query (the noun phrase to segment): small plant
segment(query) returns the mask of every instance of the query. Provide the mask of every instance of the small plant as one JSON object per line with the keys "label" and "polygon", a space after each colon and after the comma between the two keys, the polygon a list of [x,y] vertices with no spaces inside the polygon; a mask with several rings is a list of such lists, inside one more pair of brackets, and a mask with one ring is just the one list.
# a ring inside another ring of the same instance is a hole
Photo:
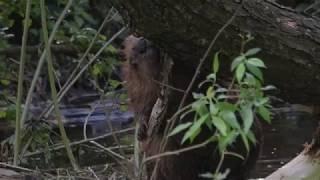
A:
{"label": "small plant", "polygon": [[[259,48],[253,48],[245,52],[241,51],[240,55],[234,59],[231,65],[231,70],[234,75],[232,82],[227,87],[223,87],[217,84],[217,76],[219,69],[219,53],[216,53],[213,59],[212,66],[212,73],[207,76],[206,80],[199,85],[200,87],[209,84],[206,90],[206,93],[192,93],[195,100],[191,105],[179,118],[183,118],[190,113],[194,113],[194,121],[178,125],[169,135],[169,137],[185,130],[184,136],[181,143],[192,142],[199,134],[205,126],[213,132],[209,140],[217,143],[219,151],[222,154],[227,151],[228,146],[232,144],[238,136],[241,138],[248,152],[250,149],[250,143],[255,144],[256,142],[255,136],[251,130],[256,114],[260,115],[263,120],[270,122],[271,118],[269,98],[264,95],[264,90],[272,88],[270,87],[272,86],[262,87],[263,79],[262,69],[267,68],[261,59],[254,57],[260,50]],[[243,46],[253,39],[252,37],[248,36],[243,38]],[[222,174],[209,176],[215,178],[216,180],[218,176],[223,178]],[[233,154],[242,158],[241,155]]]}

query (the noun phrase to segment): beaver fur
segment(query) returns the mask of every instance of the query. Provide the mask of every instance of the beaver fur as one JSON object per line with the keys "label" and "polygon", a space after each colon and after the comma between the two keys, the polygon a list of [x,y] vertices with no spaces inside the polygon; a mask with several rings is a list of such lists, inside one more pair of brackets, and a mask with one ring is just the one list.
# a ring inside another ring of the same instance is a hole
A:
{"label": "beaver fur", "polygon": [[[166,120],[163,127],[149,138],[146,132],[148,128],[148,121],[153,107],[160,93],[160,85],[156,82],[161,80],[162,64],[159,50],[150,42],[144,38],[131,35],[124,40],[120,50],[120,55],[124,61],[122,67],[122,77],[125,82],[125,86],[128,92],[129,102],[129,109],[133,111],[138,118],[140,125],[138,136],[143,152],[149,157],[160,153],[160,144],[164,137],[164,131]],[[154,172],[153,180],[195,180],[202,179],[201,174],[209,173],[214,173],[219,163],[221,158],[215,143],[211,143],[203,147],[175,155],[167,156],[158,159],[158,169],[154,170],[156,160],[150,162],[146,164],[147,174],[149,180]],[[244,161],[238,157],[226,155],[220,169],[221,173],[229,168],[228,180],[245,180],[254,165],[258,157],[261,141],[260,126],[255,123],[252,129],[258,141],[257,145],[252,145],[249,154],[239,137],[228,150],[246,157]],[[169,138],[164,151],[173,151],[200,143],[212,136],[213,131],[203,128],[199,136],[191,143],[181,144],[183,133],[178,134]],[[173,82],[173,86],[178,86],[178,88],[185,89],[189,83],[192,73],[185,72],[185,67],[174,65],[173,70],[173,74],[170,80]],[[183,93],[174,91],[169,96],[167,119],[176,111]],[[193,117],[186,117],[181,122],[192,121]]]}

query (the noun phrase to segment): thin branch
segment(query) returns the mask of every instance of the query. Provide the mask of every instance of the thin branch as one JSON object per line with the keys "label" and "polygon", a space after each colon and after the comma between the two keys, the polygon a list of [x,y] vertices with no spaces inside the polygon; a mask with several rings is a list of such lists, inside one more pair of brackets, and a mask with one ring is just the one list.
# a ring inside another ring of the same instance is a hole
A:
{"label": "thin branch", "polygon": [[[242,7],[244,0],[239,6],[231,17],[218,31],[211,42],[209,46],[205,52],[202,58],[201,58],[197,67],[191,81],[190,82],[182,99],[178,108],[178,112],[183,107],[188,96],[197,78],[200,73],[200,71],[212,48],[215,43],[222,33],[232,22],[235,18],[239,11]],[[177,118],[171,118],[170,117],[171,121],[168,121],[168,123],[165,129],[164,135],[166,135],[163,137],[167,137],[168,133],[172,130],[176,122]],[[168,138],[163,138],[161,142],[160,148],[160,152],[163,152],[167,144],[168,140]],[[154,175],[159,164],[159,161],[157,161],[155,166],[154,168],[152,177],[154,177],[153,175]]]}
{"label": "thin branch", "polygon": [[47,25],[45,4],[44,0],[40,0],[41,17],[41,21],[43,33],[43,37],[45,45],[47,61],[49,78],[49,83],[50,83],[52,99],[54,103],[54,107],[56,116],[57,119],[62,141],[66,149],[67,155],[69,159],[72,166],[75,170],[79,170],[79,167],[76,161],[70,146],[70,142],[65,130],[64,125],[62,121],[62,116],[57,99],[57,91],[55,86],[55,82],[54,71],[51,53],[50,45],[48,35]]}
{"label": "thin branch", "polygon": [[[51,45],[51,51],[55,53],[56,54],[62,54],[67,55],[73,57],[77,57],[78,51],[72,44],[68,44],[68,45],[63,44],[61,45]],[[8,56],[15,56],[21,52],[22,46],[14,46],[16,47],[11,47],[0,49],[0,54]],[[26,47],[26,53],[31,54],[38,54],[39,50],[41,50],[42,46],[40,45],[35,45],[31,46],[31,45]]]}
{"label": "thin branch", "polygon": [[[34,75],[28,92],[25,104],[25,109],[24,107],[23,112],[21,118],[21,124],[23,125],[26,119],[28,112],[29,108],[32,98],[36,84],[40,75],[46,55],[46,51],[44,50],[41,56],[39,61]],[[73,2],[73,0],[69,0],[61,14],[56,22],[50,35],[49,42],[49,44],[51,44],[60,25],[67,13]]]}
{"label": "thin branch", "polygon": [[166,87],[170,89],[178,92],[185,93],[186,91],[185,90],[174,87],[168,84],[163,83],[159,81],[153,79],[154,82],[162,86]]}
{"label": "thin branch", "polygon": [[168,156],[177,155],[179,155],[181,153],[204,147],[209,143],[211,142],[211,139],[210,139],[208,140],[207,140],[202,143],[194,145],[184,148],[173,151],[167,151],[163,153],[157,154],[149,157],[145,159],[143,163],[145,163],[152,160],[157,159]]}
{"label": "thin branch", "polygon": [[[124,27],[121,29],[109,39],[89,61],[79,72],[68,84],[67,83],[65,89],[59,92],[58,101],[60,102],[62,98],[75,83],[81,76],[89,67],[98,57],[105,49],[107,47],[114,41],[114,39],[118,37],[123,32],[128,28],[126,27]],[[49,107],[49,109],[41,114],[40,117],[44,116],[45,118],[49,116],[49,115],[53,109],[52,103]]]}
{"label": "thin branch", "polygon": [[20,58],[18,88],[16,108],[16,122],[14,150],[14,160],[13,164],[16,165],[19,163],[19,156],[21,139],[21,126],[23,121],[21,119],[21,110],[23,91],[23,87],[24,69],[25,65],[26,47],[27,43],[29,26],[30,18],[31,4],[31,0],[27,0],[26,5],[25,17],[22,41],[21,55]]}
{"label": "thin branch", "polygon": [[[72,142],[68,145],[70,145],[70,147],[81,144],[86,143],[91,141],[95,141],[101,139],[111,136],[112,136],[112,133],[108,133],[97,137],[84,139],[79,141]],[[39,154],[45,153],[49,150],[50,151],[54,151],[59,150],[65,147],[63,146],[65,145],[58,145],[54,147],[51,147],[47,150],[38,151],[30,153],[25,154],[23,157],[27,157]],[[118,134],[127,133],[131,131],[134,131],[135,128],[128,128],[123,130],[112,132]]]}
{"label": "thin branch", "polygon": [[1,166],[10,168],[26,172],[37,172],[37,171],[30,169],[14,165],[4,163],[0,162],[0,168]]}
{"label": "thin branch", "polygon": [[122,160],[126,160],[126,158],[121,155],[117,153],[116,153],[109,148],[107,148],[98,143],[94,141],[91,141],[89,142],[96,146],[100,148],[100,149],[104,149],[102,150],[106,151],[113,156],[114,156]]}
{"label": "thin branch", "polygon": [[96,109],[98,105],[98,104],[102,103],[100,102],[96,104],[95,103],[94,108],[93,106],[91,110],[85,119],[83,130],[83,135],[84,139],[87,139],[87,127],[88,121],[92,114]]}
{"label": "thin branch", "polygon": [[[69,86],[69,84],[74,78],[74,77],[80,68],[83,63],[86,59],[98,37],[100,33],[107,23],[112,20],[115,15],[114,14],[111,18],[111,12],[113,9],[112,7],[109,11],[108,15],[107,15],[102,23],[99,28],[94,37],[90,43],[88,47],[85,52],[80,59],[77,65],[74,69],[69,77],[61,89],[58,94],[59,98],[59,102],[65,93],[64,92],[68,90],[71,86]],[[52,110],[52,104],[50,104],[41,114],[39,118],[43,117],[44,115],[46,119],[51,112]]]}
{"label": "thin branch", "polygon": [[100,180],[100,179],[96,174],[91,167],[88,167],[88,170],[92,173],[96,180]]}

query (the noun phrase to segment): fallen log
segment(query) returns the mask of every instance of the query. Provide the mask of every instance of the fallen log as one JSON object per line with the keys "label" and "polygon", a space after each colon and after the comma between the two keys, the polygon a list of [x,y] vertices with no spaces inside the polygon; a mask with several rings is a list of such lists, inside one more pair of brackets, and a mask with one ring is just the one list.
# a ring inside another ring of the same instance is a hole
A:
{"label": "fallen log", "polygon": [[[235,12],[238,6],[242,6],[235,19],[219,38],[212,52],[222,50],[226,56],[232,58],[238,54],[241,43],[240,34],[245,34],[250,33],[256,38],[249,46],[262,48],[262,53],[258,55],[266,62],[268,68],[265,72],[266,78],[266,82],[273,84],[280,89],[280,96],[291,102],[298,103],[318,103],[320,98],[320,20],[316,17],[309,16],[267,0],[245,0],[242,4],[238,1],[227,0],[225,1],[213,0],[203,1],[195,0],[185,1],[181,0],[173,1],[126,0],[112,0],[107,2],[101,1],[102,4],[116,7],[124,18],[130,25],[133,31],[137,32],[153,41],[168,52],[173,57],[176,64],[188,64],[190,69],[194,69],[197,65],[201,56],[204,52],[213,37],[224,24]],[[228,58],[224,58],[225,62],[229,62]],[[207,71],[210,68],[204,68],[203,71]],[[225,69],[229,72],[229,67]],[[211,62],[207,61],[207,65]]]}

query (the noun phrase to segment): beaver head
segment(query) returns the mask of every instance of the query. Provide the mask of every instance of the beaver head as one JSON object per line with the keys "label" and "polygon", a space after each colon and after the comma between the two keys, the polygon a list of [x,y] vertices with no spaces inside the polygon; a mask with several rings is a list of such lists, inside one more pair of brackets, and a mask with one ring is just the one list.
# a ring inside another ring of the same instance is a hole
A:
{"label": "beaver head", "polygon": [[142,114],[149,115],[154,104],[159,94],[160,90],[159,84],[156,82],[160,80],[161,69],[162,67],[160,59],[160,54],[159,49],[154,46],[151,42],[146,39],[142,37],[137,37],[133,35],[129,35],[123,42],[119,51],[119,54],[122,60],[124,61],[122,67],[122,78],[125,82],[124,84],[128,92],[129,102],[129,109],[133,110],[136,113]]}

